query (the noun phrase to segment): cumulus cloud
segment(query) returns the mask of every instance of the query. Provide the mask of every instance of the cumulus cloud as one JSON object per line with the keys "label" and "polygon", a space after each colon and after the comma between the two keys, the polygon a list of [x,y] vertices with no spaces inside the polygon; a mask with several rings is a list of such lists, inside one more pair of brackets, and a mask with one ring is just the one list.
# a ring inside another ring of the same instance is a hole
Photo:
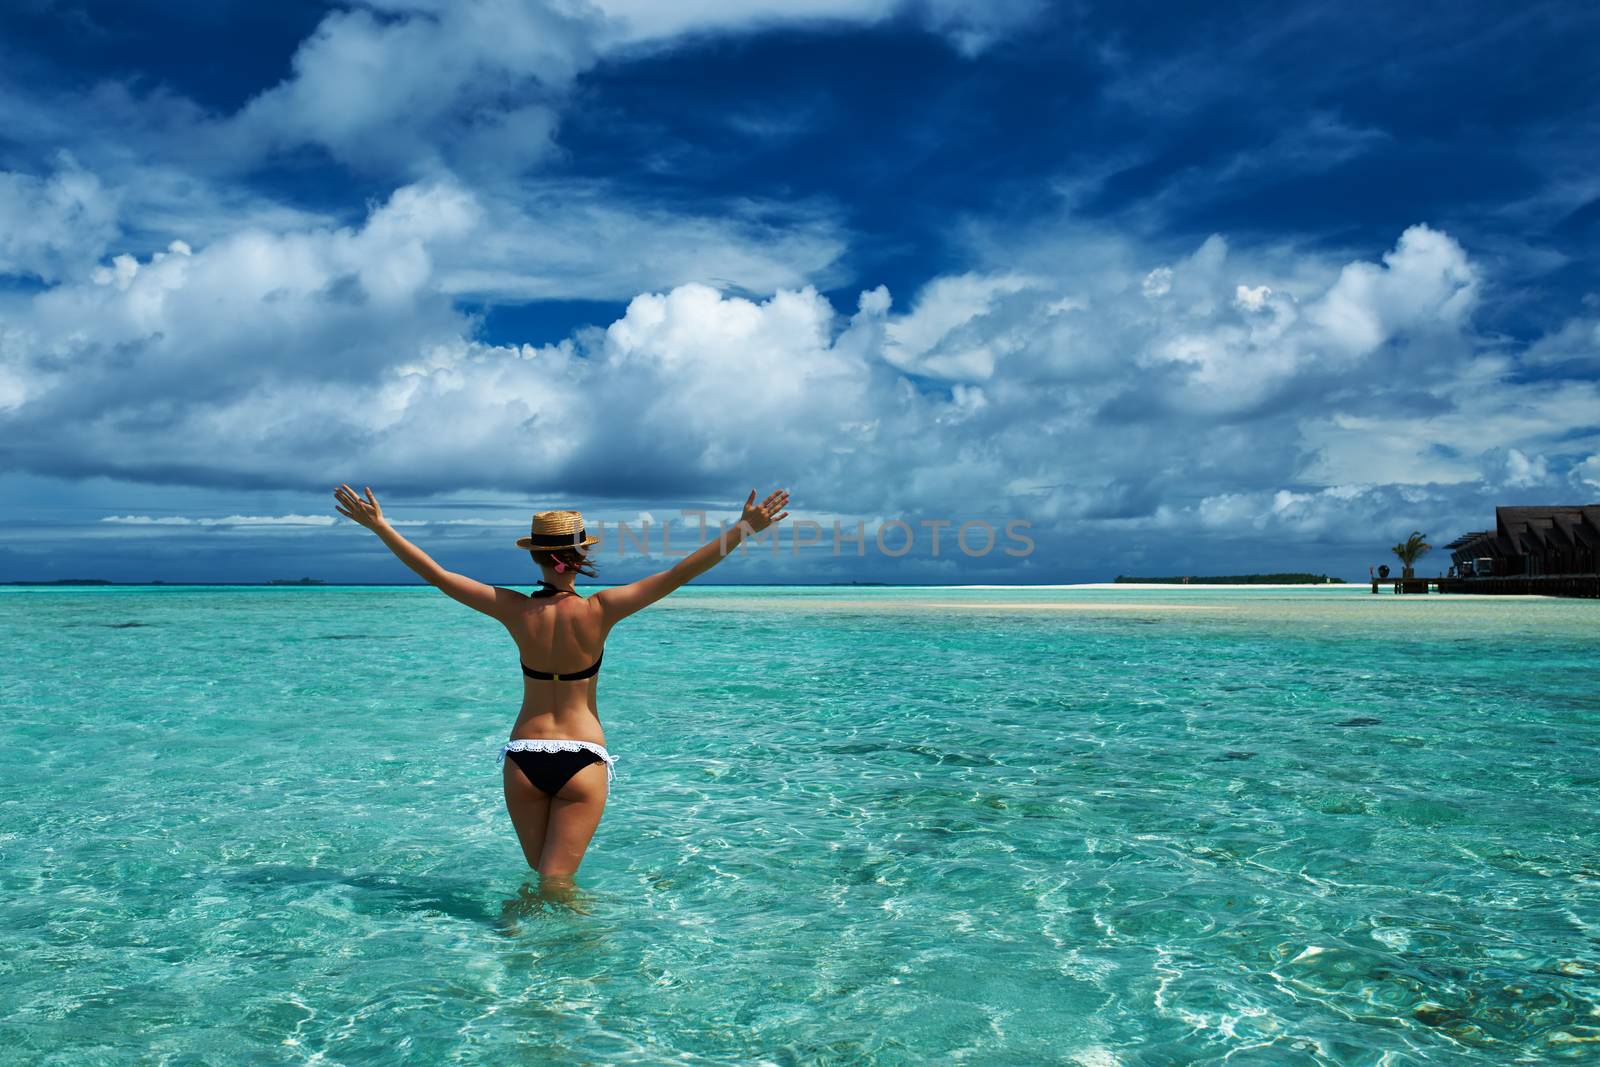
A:
{"label": "cumulus cloud", "polygon": [[648,288],[709,281],[758,293],[834,281],[846,244],[844,231],[827,210],[814,207],[780,207],[750,199],[731,203],[717,216],[626,204],[626,198],[599,184],[522,182],[512,192],[493,188],[475,194],[483,212],[482,225],[439,248],[441,290],[476,299],[515,302],[545,299],[626,300]]}
{"label": "cumulus cloud", "polygon": [[154,516],[128,514],[103,517],[100,522],[121,525],[148,526],[262,527],[286,527],[329,526],[336,525],[333,516],[291,514],[279,516],[256,516],[234,515],[220,517]]}
{"label": "cumulus cloud", "polygon": [[1470,353],[1469,317],[1476,298],[1477,276],[1461,247],[1447,235],[1421,224],[1408,228],[1379,264],[1357,261],[1342,266],[1332,284],[1320,288],[1292,275],[1270,283],[1259,279],[1277,274],[1269,262],[1240,262],[1221,235],[1213,235],[1182,261],[1148,270],[1138,286],[1144,300],[1137,304],[1112,297],[1101,301],[1097,314],[1110,313],[1125,325],[1119,340],[1143,374],[1129,383],[1124,407],[1154,406],[1170,412],[1221,416],[1257,413],[1286,401],[1291,394],[1344,389],[1358,368],[1372,373],[1404,375],[1433,362],[1442,350]]}
{"label": "cumulus cloud", "polygon": [[[147,90],[106,78],[80,91],[21,86],[0,95],[0,116],[17,137],[74,147],[52,168],[0,173],[0,274],[35,275],[46,283],[70,280],[112,251],[138,256],[178,238],[204,249],[247,231],[283,236],[347,225],[351,218],[280,202],[252,187],[250,177],[279,154],[303,167],[321,155],[372,178],[408,187],[453,186],[468,190],[482,212],[482,225],[456,242],[434,241],[442,293],[480,301],[571,299],[624,301],[645,289],[701,281],[757,293],[844,280],[836,267],[848,239],[829,203],[779,203],[743,196],[683,208],[596,180],[540,178],[536,171],[549,159],[574,80],[606,56],[645,40],[667,48],[700,31],[750,33],[769,23],[839,18],[858,25],[909,11],[931,28],[960,26],[964,6],[978,23],[991,18],[975,5],[919,6],[898,0],[874,10],[830,7],[826,0],[772,5],[616,5],[498,0],[374,0],[337,7],[295,50],[286,77],[247,100],[235,113],[215,113],[161,85]],[[2,396],[13,397],[21,388],[7,378]]]}
{"label": "cumulus cloud", "polygon": [[274,150],[312,144],[356,168],[423,176],[485,159],[513,169],[536,162],[550,151],[560,96],[579,72],[595,62],[597,19],[578,8],[512,0],[473,0],[459,4],[393,3],[331,11],[294,53],[291,76],[252,99],[226,127],[234,147]]}
{"label": "cumulus cloud", "polygon": [[1600,454],[1591,455],[1574,465],[1570,473],[1570,478],[1574,485],[1587,490],[1592,495],[1600,493]]}
{"label": "cumulus cloud", "polygon": [[1152,299],[1158,299],[1165,296],[1171,290],[1173,274],[1171,267],[1161,266],[1153,269],[1145,276],[1142,287],[1145,296]]}
{"label": "cumulus cloud", "polygon": [[1429,531],[1460,531],[1484,521],[1486,513],[1478,495],[1461,487],[1361,486],[1332,486],[1306,490],[1276,489],[1224,493],[1208,496],[1191,505],[1163,506],[1149,516],[1124,524],[1125,528],[1168,532],[1203,531],[1207,537],[1261,543],[1264,535],[1304,545],[1372,544],[1376,552],[1390,530],[1398,536],[1414,528]]}
{"label": "cumulus cloud", "polygon": [[1518,489],[1528,488],[1544,484],[1550,479],[1549,465],[1545,456],[1538,454],[1529,454],[1518,448],[1513,447],[1502,449],[1491,449],[1483,454],[1484,465],[1492,481],[1507,488]]}
{"label": "cumulus cloud", "polygon": [[[98,522],[117,525],[172,527],[233,527],[257,529],[339,526],[344,521],[332,515],[313,515],[291,514],[272,516],[231,515],[220,517],[198,516],[155,516],[135,514],[105,515]],[[388,517],[390,525],[401,528],[432,527],[481,527],[501,529],[521,528],[526,522],[526,516],[497,518],[464,518],[408,519]]]}
{"label": "cumulus cloud", "polygon": [[0,170],[0,275],[31,275],[51,284],[93,265],[118,233],[116,197],[68,153],[60,153],[57,168],[47,177]]}
{"label": "cumulus cloud", "polygon": [[[502,201],[485,201],[454,182],[403,186],[358,228],[330,227],[280,234],[248,227],[197,251],[181,240],[143,260],[120,252],[79,283],[58,286],[33,298],[22,328],[0,332],[0,408],[27,407],[34,418],[79,418],[83,450],[137,460],[147,470],[169,463],[176,478],[186,449],[178,439],[170,449],[153,448],[155,437],[131,453],[116,443],[149,428],[209,437],[235,416],[246,441],[274,431],[319,438],[325,414],[314,396],[297,400],[297,387],[318,381],[379,386],[373,404],[405,404],[417,389],[439,388],[464,403],[460,389],[445,384],[474,349],[469,318],[455,309],[455,298],[503,295],[627,297],[652,273],[677,283],[706,274],[731,273],[740,283],[795,284],[809,254],[819,267],[838,250],[833,239],[817,236],[817,251],[779,240],[766,258],[744,254],[737,242],[717,243],[712,225],[699,228],[708,240],[697,243],[684,220],[660,223],[680,230],[658,262],[617,253],[611,274],[574,280],[579,271],[568,250],[580,243],[576,230],[546,230]],[[541,402],[522,385],[509,385],[518,421],[532,417]],[[625,243],[649,230],[612,212],[613,240]],[[143,408],[143,415],[118,422],[109,413]],[[381,371],[392,366],[401,379],[382,384]],[[427,378],[420,386],[404,376],[420,367]],[[209,404],[208,425],[193,424]]]}
{"label": "cumulus cloud", "polygon": [[376,368],[461,333],[463,319],[433,284],[429,245],[472,227],[475,208],[470,198],[455,188],[404,188],[373,214],[361,230],[340,228],[279,235],[247,228],[197,252],[180,240],[145,260],[121,253],[83,282],[58,286],[36,295],[25,322],[26,342],[7,363],[27,384],[29,414],[89,420],[76,428],[90,440],[116,420],[106,417],[123,405],[143,402],[164,413],[153,425],[170,425],[188,409],[283,378],[369,381]]}
{"label": "cumulus cloud", "polygon": [[[133,202],[127,227],[158,248],[171,245],[175,233],[184,247],[206,248],[210,257],[250,239],[275,248],[318,246],[324,233],[356,232],[357,255],[390,241],[385,265],[369,262],[361,283],[377,285],[376,270],[393,272],[392,282],[405,289],[405,275],[418,270],[420,242],[427,245],[430,282],[445,296],[488,302],[570,299],[625,301],[648,287],[706,281],[754,292],[838,282],[847,235],[829,208],[816,204],[781,205],[752,198],[733,199],[714,215],[635,203],[603,182],[524,181],[512,186],[473,186],[449,175],[399,186],[355,232],[324,216],[272,207],[191,181],[197,215],[184,216],[165,200],[187,194],[179,188],[125,192],[75,164],[50,177],[0,173],[0,220],[10,219],[9,229],[0,231],[0,273],[36,274],[46,281],[75,281],[86,275],[126,288],[139,266],[134,254],[124,251],[102,260],[119,228],[114,204]],[[438,212],[427,230],[418,212]]]}
{"label": "cumulus cloud", "polygon": [[994,308],[1007,297],[1034,286],[1034,281],[1018,275],[984,276],[969,274],[936,278],[924,288],[910,314],[886,323],[882,350],[885,359],[905,371],[942,378],[980,380],[993,376],[997,359],[1021,346],[1020,336],[1005,336],[995,328]]}
{"label": "cumulus cloud", "polygon": [[1335,285],[1306,311],[1308,319],[1319,328],[1329,351],[1349,357],[1365,356],[1402,330],[1449,331],[1461,328],[1474,305],[1477,293],[1477,275],[1460,246],[1447,235],[1421,224],[1406,229],[1395,249],[1383,255],[1383,267],[1362,261],[1345,265]]}
{"label": "cumulus cloud", "polygon": [[[316,490],[352,472],[382,492],[428,495],[453,488],[586,499],[602,484],[607,496],[665,509],[777,478],[831,513],[881,522],[888,515],[1022,518],[1057,549],[1077,538],[1194,531],[1222,541],[1277,532],[1337,545],[1369,537],[1378,524],[1481,523],[1498,489],[1587,484],[1600,441],[1572,434],[1600,409],[1600,386],[1582,380],[1519,380],[1503,343],[1473,330],[1478,273],[1456,241],[1424,226],[1406,230],[1382,262],[1284,266],[1281,257],[1232,250],[1219,235],[1166,265],[1163,293],[1152,300],[1144,283],[1159,263],[1127,239],[1088,239],[1076,255],[1022,248],[898,299],[883,285],[861,290],[853,308],[838,309],[812,285],[796,285],[751,299],[694,280],[637,293],[614,321],[550,343],[484,344],[451,299],[475,236],[500,224],[493,200],[445,180],[405,186],[359,225],[276,233],[247,229],[203,247],[178,242],[145,258],[117,252],[89,276],[37,293],[0,333],[0,462],[34,473],[208,486]],[[516,527],[526,519],[474,518],[457,524]]]}
{"label": "cumulus cloud", "polygon": [[[307,485],[320,482],[333,455],[360,461],[375,479],[416,487],[444,485],[470,468],[469,482],[502,487],[576,476],[576,468],[600,462],[625,480],[664,487],[734,470],[753,457],[775,462],[843,413],[862,427],[874,422],[862,392],[874,371],[863,348],[848,334],[835,352],[832,308],[812,289],[781,291],[761,305],[695,283],[635,298],[617,323],[558,345],[490,347],[471,340],[469,323],[441,290],[436,250],[476,224],[476,202],[456,188],[410,187],[374,212],[364,227],[282,235],[246,232],[199,251],[176,245],[143,261],[120,254],[91,280],[38,294],[16,343],[5,348],[6,462],[28,469],[71,476],[96,472],[151,481]],[[54,424],[72,426],[63,438],[47,440],[34,433]],[[788,440],[773,428],[801,419]]]}
{"label": "cumulus cloud", "polygon": [[692,35],[750,32],[778,24],[842,22],[868,25],[902,13],[949,39],[964,54],[975,55],[1040,14],[1041,0],[870,0],[864,3],[841,0],[704,0],[668,4],[630,0],[590,0],[581,4],[518,0],[369,0],[368,4],[332,10],[295,52],[288,77],[256,97],[215,131],[241,158],[314,145],[352,168],[416,179],[448,173],[519,173],[552,155],[566,97],[577,77],[620,49],[670,46]]}
{"label": "cumulus cloud", "polygon": [[[1344,411],[1305,416],[1300,424],[1305,460],[1298,474],[1315,482],[1460,483],[1523,486],[1547,467],[1539,454],[1568,455],[1586,441],[1573,437],[1572,428],[1586,425],[1600,407],[1600,386],[1590,381],[1512,381],[1505,377],[1483,378],[1469,364],[1454,376],[1441,378],[1428,393],[1400,390],[1370,393],[1369,414]],[[1509,449],[1518,449],[1523,460],[1512,460]],[[1501,373],[1509,376],[1510,366],[1500,365]]]}
{"label": "cumulus cloud", "polygon": [[1381,263],[1335,263],[1267,248],[1239,256],[1222,235],[1212,235],[1183,259],[1151,266],[1138,243],[1123,236],[1083,229],[1046,237],[1032,246],[978,246],[979,255],[1018,274],[1049,280],[988,313],[980,330],[1022,343],[1006,358],[1026,374],[1076,383],[1074,399],[1090,398],[1098,414],[1132,424],[1160,416],[1263,419],[1292,407],[1315,412],[1311,397],[1338,397],[1355,386],[1357,373],[1380,376],[1376,391],[1433,373],[1443,360],[1469,358],[1477,352],[1469,318],[1477,280],[1462,248],[1447,235],[1420,225],[1407,229]]}
{"label": "cumulus cloud", "polygon": [[1248,311],[1259,311],[1267,306],[1267,299],[1271,294],[1271,289],[1266,286],[1251,287],[1241,284],[1236,287],[1235,294],[1235,302],[1242,309]]}

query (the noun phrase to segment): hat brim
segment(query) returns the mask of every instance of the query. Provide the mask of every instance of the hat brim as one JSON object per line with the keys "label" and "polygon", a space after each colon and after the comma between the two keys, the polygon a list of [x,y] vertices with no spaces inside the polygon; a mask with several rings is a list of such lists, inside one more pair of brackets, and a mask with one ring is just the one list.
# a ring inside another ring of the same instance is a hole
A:
{"label": "hat brim", "polygon": [[556,546],[544,545],[535,545],[530,537],[519,538],[515,543],[518,548],[526,550],[538,549],[548,551],[556,551],[564,548],[575,547],[586,547],[598,543],[600,539],[592,535],[588,535],[582,541],[566,542]]}

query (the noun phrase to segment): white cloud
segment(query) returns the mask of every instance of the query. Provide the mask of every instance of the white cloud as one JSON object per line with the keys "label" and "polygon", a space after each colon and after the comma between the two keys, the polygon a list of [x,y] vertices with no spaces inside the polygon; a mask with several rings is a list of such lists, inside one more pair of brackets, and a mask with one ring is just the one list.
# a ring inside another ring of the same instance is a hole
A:
{"label": "white cloud", "polygon": [[[284,81],[221,117],[163,89],[137,93],[111,80],[66,101],[0,93],[0,124],[34,143],[75,145],[42,172],[0,175],[0,271],[37,275],[48,288],[0,294],[0,466],[76,479],[97,476],[243,492],[262,486],[318,489],[333,468],[417,494],[455,486],[579,499],[598,487],[637,510],[779,474],[808,485],[840,514],[956,510],[975,501],[1050,523],[1063,537],[1124,529],[1361,539],[1382,523],[1423,524],[1430,512],[1481,525],[1486,502],[1501,489],[1587,491],[1599,487],[1600,325],[1591,308],[1528,348],[1479,332],[1472,319],[1493,278],[1446,232],[1410,226],[1386,254],[1336,257],[1292,245],[1234,248],[1218,233],[1185,256],[1128,235],[1166,208],[1162,197],[1225,181],[1234,189],[1356,156],[1382,135],[1326,114],[1285,130],[1260,152],[1189,171],[1118,234],[1067,216],[1016,233],[962,221],[951,230],[963,267],[893,301],[873,277],[839,310],[819,293],[843,286],[848,233],[830,204],[735,200],[682,212],[603,183],[529,177],[556,149],[574,83],[599,63],[711,33],[755,33],[777,22],[916,23],[971,55],[1040,14],[1040,3],[939,0],[689,0],[685,3],[371,0],[332,11],[299,49]],[[319,161],[322,154],[399,184],[358,220],[279,204],[238,180],[272,151]],[[580,298],[628,302],[616,321],[549,343],[484,345],[454,301]],[[438,520],[463,527],[522,526],[522,517]],[[125,525],[190,523],[182,517],[117,516]],[[305,517],[231,515],[241,525]],[[1101,178],[1138,161],[1109,155]]]}
{"label": "white cloud", "polygon": [[1152,299],[1157,299],[1168,294],[1172,287],[1173,270],[1166,266],[1160,266],[1153,269],[1145,276],[1142,287],[1145,296]]}
{"label": "white cloud", "polygon": [[477,160],[490,150],[496,166],[518,168],[537,162],[550,152],[560,94],[596,57],[596,20],[553,5],[502,0],[473,0],[439,5],[393,4],[382,16],[361,7],[331,11],[294,53],[291,76],[251,100],[227,126],[229,141],[237,150],[257,146],[270,150],[312,143],[353,167],[427,177]]}
{"label": "white cloud", "polygon": [[[1358,539],[1398,515],[1426,529],[1430,508],[1477,523],[1495,485],[1534,487],[1567,470],[1579,482],[1600,442],[1571,435],[1600,409],[1600,385],[1583,381],[1517,380],[1502,344],[1484,345],[1444,285],[1410,287],[1427,295],[1409,303],[1349,264],[1300,264],[1231,249],[1217,236],[1170,265],[1166,297],[1153,303],[1143,293],[1151,259],[1124,240],[1090,239],[1046,250],[1012,248],[1004,270],[985,266],[930,282],[899,312],[884,286],[861,291],[852,314],[838,311],[813,287],[782,288],[758,301],[692,282],[637,294],[616,321],[548,345],[483,345],[443,291],[478,233],[497,225],[494,202],[443,181],[405,187],[356,228],[317,228],[282,235],[248,230],[208,246],[107,263],[103,275],[41,292],[0,336],[0,460],[22,470],[218,486],[322,489],[330,471],[354,471],[380,491],[414,494],[454,488],[583,497],[597,485],[654,510],[776,477],[840,514],[963,513],[976,505],[1067,531],[1202,529],[1219,538],[1281,529],[1327,540]],[[1366,299],[1387,338],[1367,353],[1332,340],[1344,329],[1305,314],[1337,289],[1348,307]],[[1383,271],[1420,279],[1472,276],[1472,269],[1412,269],[1397,252]],[[1428,257],[1449,266],[1459,248],[1440,234]],[[461,526],[520,527],[522,519],[457,520]],[[1399,348],[1415,361],[1395,374]],[[1241,307],[1240,286],[1260,297]]]}
{"label": "white cloud", "polygon": [[[30,396],[28,383],[19,372],[0,361],[0,414],[20,408]],[[4,346],[4,335],[0,333],[0,346]],[[4,353],[4,347],[0,347],[0,353]]]}
{"label": "white cloud", "polygon": [[118,233],[116,196],[102,185],[95,175],[83,169],[70,154],[59,153],[57,170],[46,178],[23,173],[0,171],[0,275],[34,275],[51,284],[93,265]]}
{"label": "white cloud", "polygon": [[[276,151],[304,158],[309,145],[356,169],[405,182],[386,199],[402,196],[406,188],[452,187],[465,191],[483,212],[482,224],[456,241],[432,241],[440,292],[473,300],[518,301],[552,299],[626,300],[640,291],[698,281],[755,292],[843,281],[837,265],[847,239],[834,207],[822,201],[781,204],[745,196],[684,210],[599,181],[538,179],[529,175],[547,158],[573,80],[627,37],[599,7],[561,2],[376,0],[331,11],[297,50],[287,76],[230,115],[216,115],[162,87],[139,92],[108,78],[81,92],[0,94],[0,124],[41,142],[73,145],[54,173],[0,174],[0,273],[38,273],[47,281],[72,280],[114,251],[134,257],[181,238],[200,250],[251,231],[282,236],[339,227],[349,219],[290,206],[253,191],[244,179]],[[758,27],[744,5],[710,4],[673,15],[683,25],[657,27],[663,46],[701,26],[741,33]],[[786,19],[827,18],[826,3],[787,5]],[[854,22],[878,16],[853,10],[843,13]]]}
{"label": "white cloud", "polygon": [[1570,475],[1573,484],[1588,488],[1591,492],[1600,491],[1600,454],[1587,456],[1589,457],[1574,465]]}
{"label": "white cloud", "polygon": [[860,437],[839,428],[842,422],[868,423],[887,379],[855,341],[857,333],[876,329],[875,317],[863,312],[836,337],[833,308],[813,289],[780,292],[764,303],[723,296],[707,286],[686,285],[665,293],[638,296],[587,353],[597,381],[611,384],[609,425],[597,428],[591,445],[615,465],[716,472],[725,477],[754,468],[780,469],[799,455],[814,455],[819,440],[831,438],[840,446]]}
{"label": "white cloud", "polygon": [[578,76],[618,49],[671,46],[695,34],[752,32],[781,23],[820,22],[871,24],[905,12],[971,56],[1035,18],[1044,9],[1040,0],[748,0],[692,0],[671,4],[633,0],[594,0],[588,3],[528,2],[524,0],[369,0],[369,4],[331,11],[296,51],[288,78],[255,97],[216,132],[232,153],[243,155],[316,145],[351,167],[415,178],[435,177],[444,172],[521,173],[552,154],[567,93]]}
{"label": "white cloud", "polygon": [[884,322],[883,356],[894,365],[908,371],[948,379],[983,380],[993,375],[998,357],[1017,348],[1018,339],[1005,336],[987,316],[1006,297],[1034,286],[1033,280],[1017,275],[983,276],[969,274],[936,278],[922,290],[910,314]]}
{"label": "white cloud", "polygon": [[622,41],[662,40],[681,35],[711,32],[746,32],[784,23],[827,20],[870,24],[884,20],[904,5],[898,0],[679,0],[673,3],[661,3],[656,0],[593,0],[593,4],[611,20],[610,33]]}
{"label": "white cloud", "polygon": [[[1528,460],[1527,453],[1570,451],[1572,427],[1585,425],[1600,408],[1600,383],[1582,381],[1478,382],[1466,366],[1458,377],[1438,382],[1433,412],[1414,414],[1373,403],[1373,415],[1338,412],[1306,416],[1299,425],[1307,459],[1297,476],[1315,482],[1450,483],[1481,483],[1488,473],[1491,484],[1525,485],[1544,469],[1544,459]],[[1521,464],[1509,458],[1508,449],[1520,449]]]}
{"label": "white cloud", "polygon": [[1236,287],[1235,303],[1244,310],[1253,312],[1262,310],[1266,305],[1267,299],[1271,294],[1271,289],[1266,286],[1249,287],[1242,284]]}
{"label": "white cloud", "polygon": [[[1384,258],[1385,267],[1356,261],[1334,271],[1325,265],[1308,267],[1303,256],[1285,263],[1277,253],[1239,258],[1220,235],[1212,235],[1184,260],[1139,272],[1128,262],[1126,247],[1084,252],[1113,265],[1099,278],[1087,279],[1090,294],[1077,294],[1083,316],[1045,332],[1055,344],[1049,359],[1059,367],[1113,374],[1131,364],[1144,372],[1130,382],[1129,395],[1168,412],[1213,416],[1260,412],[1292,391],[1320,388],[1335,391],[1380,350],[1390,363],[1375,373],[1403,375],[1454,344],[1469,349],[1470,319],[1477,278],[1460,247],[1447,234],[1412,226]],[[1389,342],[1404,337],[1409,355]],[[1022,268],[1042,273],[1030,258]]]}
{"label": "white cloud", "polygon": [[154,516],[128,514],[103,517],[99,522],[122,525],[153,526],[279,527],[333,526],[336,520],[334,516],[310,515],[255,516],[235,515],[219,517]]}
{"label": "white cloud", "polygon": [[497,190],[478,193],[484,223],[438,251],[440,288],[449,294],[512,302],[545,299],[627,299],[644,290],[697,282],[710,282],[761,292],[835,280],[836,264],[845,249],[844,233],[823,209],[784,209],[754,201],[731,203],[718,217],[630,206],[602,186],[524,182],[511,195]]}
{"label": "white cloud", "polygon": [[1260,544],[1264,535],[1290,537],[1302,552],[1316,544],[1369,544],[1379,553],[1389,537],[1401,538],[1413,528],[1428,531],[1463,530],[1484,519],[1484,509],[1473,496],[1439,489],[1372,485],[1366,486],[1335,486],[1306,491],[1283,489],[1226,493],[1205,497],[1192,506],[1164,507],[1152,515],[1124,524],[1130,529],[1188,532],[1200,527],[1213,537]]}
{"label": "white cloud", "polygon": [[1364,262],[1351,263],[1343,269],[1337,282],[1323,297],[1307,308],[1307,318],[1320,329],[1328,351],[1347,357],[1362,357],[1406,329],[1453,330],[1463,325],[1477,298],[1477,273],[1458,244],[1447,235],[1420,224],[1405,229],[1395,249],[1383,255],[1383,267]]}
{"label": "white cloud", "polygon": [[1564,368],[1575,374],[1600,374],[1600,318],[1583,316],[1570,319],[1558,330],[1535,341],[1521,357],[1523,362],[1540,367],[1558,369]]}
{"label": "white cloud", "polygon": [[901,13],[909,14],[929,30],[946,36],[957,49],[969,56],[978,54],[999,39],[1029,23],[1044,10],[1043,0],[678,0],[672,4],[654,0],[590,0],[611,20],[608,36],[625,42],[660,41],[683,35],[755,31],[777,25],[808,22],[874,24]]}
{"label": "white cloud", "polygon": [[[335,515],[313,515],[289,514],[278,516],[231,515],[222,517],[188,516],[158,516],[127,514],[103,516],[99,521],[107,524],[140,526],[286,528],[342,526],[351,521]],[[505,529],[521,528],[528,522],[525,515],[497,518],[456,518],[416,519],[388,518],[390,525],[399,528],[435,527],[439,526]]]}
{"label": "white cloud", "polygon": [[1508,487],[1519,488],[1531,487],[1545,482],[1549,476],[1547,461],[1543,455],[1528,456],[1518,448],[1512,448],[1507,451],[1507,465],[1505,483]]}

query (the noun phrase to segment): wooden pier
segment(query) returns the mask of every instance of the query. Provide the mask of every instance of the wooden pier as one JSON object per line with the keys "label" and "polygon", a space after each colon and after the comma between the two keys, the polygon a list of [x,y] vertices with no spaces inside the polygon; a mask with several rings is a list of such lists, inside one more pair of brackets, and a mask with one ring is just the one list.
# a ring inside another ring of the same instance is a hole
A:
{"label": "wooden pier", "polygon": [[1553,575],[1486,577],[1421,577],[1393,579],[1372,579],[1371,592],[1377,594],[1381,585],[1389,585],[1394,594],[1426,594],[1431,592],[1480,595],[1534,595],[1575,598],[1600,598],[1600,575],[1595,574]]}

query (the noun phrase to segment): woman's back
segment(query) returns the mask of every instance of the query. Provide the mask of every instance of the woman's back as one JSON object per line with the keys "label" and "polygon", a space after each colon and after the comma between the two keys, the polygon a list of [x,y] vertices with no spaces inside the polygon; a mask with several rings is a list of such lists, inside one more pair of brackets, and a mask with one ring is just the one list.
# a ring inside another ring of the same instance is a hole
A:
{"label": "woman's back", "polygon": [[607,630],[603,614],[592,600],[564,591],[544,589],[527,598],[506,625],[517,645],[524,670],[523,702],[510,737],[567,737],[604,743],[596,701],[599,672],[571,680],[559,676],[584,673],[600,662]]}

